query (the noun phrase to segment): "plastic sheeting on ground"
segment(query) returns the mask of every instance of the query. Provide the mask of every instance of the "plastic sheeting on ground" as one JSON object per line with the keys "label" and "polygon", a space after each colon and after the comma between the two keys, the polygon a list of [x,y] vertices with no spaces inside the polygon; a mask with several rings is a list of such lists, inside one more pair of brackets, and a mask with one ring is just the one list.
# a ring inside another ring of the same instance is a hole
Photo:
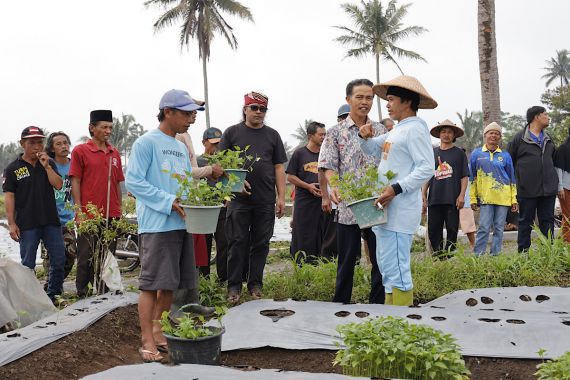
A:
{"label": "plastic sheeting on ground", "polygon": [[[222,350],[250,349],[267,346],[288,349],[337,349],[341,339],[335,329],[339,324],[362,321],[365,317],[388,316],[397,316],[405,318],[411,323],[425,324],[453,335],[458,341],[464,355],[475,356],[540,359],[538,351],[544,348],[546,358],[557,357],[570,349],[570,288],[533,287],[514,288],[496,288],[457,292],[433,301],[421,307],[403,307],[380,305],[356,304],[346,305],[335,303],[311,301],[299,302],[290,300],[286,301],[261,300],[248,302],[231,309],[223,319],[226,330],[222,340]],[[295,313],[289,316],[280,317],[284,309]],[[474,304],[470,299],[478,301],[474,306],[467,306],[467,302]],[[277,313],[270,310],[282,310]]]}
{"label": "plastic sheeting on ground", "polygon": [[128,292],[120,295],[106,294],[81,300],[53,314],[26,327],[0,335],[0,367],[24,356],[50,343],[89,326],[114,309],[136,303],[138,299],[138,293]]}
{"label": "plastic sheeting on ground", "polygon": [[95,374],[82,378],[88,380],[110,380],[114,379],[129,380],[143,380],[152,379],[169,380],[188,379],[211,380],[320,380],[332,380],[365,379],[360,377],[352,377],[336,374],[327,373],[325,374],[262,369],[253,371],[249,370],[245,371],[225,367],[185,364],[174,366],[167,366],[156,363],[146,364],[124,366],[120,366]]}
{"label": "plastic sheeting on ground", "polygon": [[57,310],[52,303],[34,274],[30,269],[8,258],[0,258],[0,327],[12,322],[23,327],[50,315]]}

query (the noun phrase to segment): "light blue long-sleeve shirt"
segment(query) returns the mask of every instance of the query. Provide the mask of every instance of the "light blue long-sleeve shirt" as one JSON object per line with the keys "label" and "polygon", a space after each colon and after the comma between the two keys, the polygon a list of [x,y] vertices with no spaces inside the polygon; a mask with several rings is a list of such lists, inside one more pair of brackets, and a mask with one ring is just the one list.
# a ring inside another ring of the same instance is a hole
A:
{"label": "light blue long-sleeve shirt", "polygon": [[[360,143],[364,152],[371,155],[379,156],[381,160],[378,168],[379,172],[379,181],[388,184],[398,183],[402,189],[402,193],[396,196],[387,207],[388,219],[387,223],[378,226],[390,231],[411,234],[415,233],[420,223],[422,204],[420,188],[432,177],[435,164],[429,131],[426,123],[421,118],[413,116],[402,120],[389,133],[366,140],[360,139]],[[397,175],[389,182],[385,175],[390,170]]]}
{"label": "light blue long-sleeve shirt", "polygon": [[184,221],[172,208],[179,186],[175,176],[185,176],[187,172],[191,172],[191,167],[187,149],[183,143],[157,129],[155,129],[138,138],[133,146],[129,161],[125,187],[136,197],[136,207],[139,233],[149,233],[164,232],[176,230],[186,230]]}

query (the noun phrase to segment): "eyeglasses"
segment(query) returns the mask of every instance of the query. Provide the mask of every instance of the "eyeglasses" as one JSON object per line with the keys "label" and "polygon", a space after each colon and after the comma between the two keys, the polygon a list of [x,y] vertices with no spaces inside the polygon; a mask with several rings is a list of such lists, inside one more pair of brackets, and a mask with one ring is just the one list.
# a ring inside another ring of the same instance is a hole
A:
{"label": "eyeglasses", "polygon": [[256,112],[258,111],[262,113],[266,113],[268,109],[267,107],[263,106],[254,105],[250,105],[249,107],[251,111]]}

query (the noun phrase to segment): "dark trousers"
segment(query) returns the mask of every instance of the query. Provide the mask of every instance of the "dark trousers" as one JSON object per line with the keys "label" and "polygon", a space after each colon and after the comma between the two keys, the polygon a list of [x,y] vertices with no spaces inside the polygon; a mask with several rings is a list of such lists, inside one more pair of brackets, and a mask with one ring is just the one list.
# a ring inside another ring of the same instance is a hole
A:
{"label": "dark trousers", "polygon": [[[76,278],[76,287],[77,295],[81,297],[88,295],[89,285],[90,283],[94,288],[94,278],[93,255],[97,234],[93,233],[89,233],[85,234],[78,234],[77,241],[77,255]],[[93,289],[93,292],[103,293],[108,290],[106,286],[102,281],[98,286],[99,289]],[[116,241],[113,241],[109,247],[110,252],[114,252],[116,247]],[[103,262],[99,263],[102,267]]]}
{"label": "dark trousers", "polygon": [[552,196],[528,198],[524,197],[517,197],[519,205],[518,247],[518,251],[520,252],[528,250],[531,244],[531,237],[532,227],[536,216],[538,219],[539,228],[542,234],[554,236],[554,219],[555,195]]}
{"label": "dark trousers", "polygon": [[376,256],[376,240],[375,235],[370,228],[362,230],[356,225],[346,225],[337,223],[337,245],[338,259],[337,274],[333,302],[349,303],[351,299],[353,284],[354,269],[356,262],[361,250],[361,230],[368,245],[370,256],[370,260],[372,265],[371,276],[371,292],[369,298],[369,303],[379,303],[383,304],[385,300],[385,293],[381,275],[378,266]]}
{"label": "dark trousers", "polygon": [[321,227],[321,232],[322,240],[320,256],[328,259],[332,259],[337,257],[337,230],[336,232],[337,223],[335,220],[336,210],[332,210],[330,214],[322,212],[321,219],[322,220]]}
{"label": "dark trousers", "polygon": [[[213,243],[214,239],[216,243],[216,270],[219,282],[223,282],[227,281],[227,253],[228,247],[225,230],[226,213],[226,209],[224,206],[220,212],[215,233],[206,235],[206,240],[208,256],[208,260],[210,261]],[[199,267],[200,273],[205,276],[210,274],[210,267],[208,264],[207,266]]]}
{"label": "dark trousers", "polygon": [[256,205],[241,203],[237,201],[231,201],[228,207],[225,227],[228,246],[228,254],[227,265],[229,290],[241,290],[242,279],[245,268],[249,264],[247,283],[248,289],[261,288],[263,284],[263,272],[269,250],[269,243],[273,233],[275,218],[275,204]]}
{"label": "dark trousers", "polygon": [[[459,226],[459,211],[455,205],[433,205],[428,207],[428,234],[432,248],[434,252],[441,252],[454,251],[456,248],[457,238]],[[446,243],[444,245],[443,234],[444,224],[447,231]]]}

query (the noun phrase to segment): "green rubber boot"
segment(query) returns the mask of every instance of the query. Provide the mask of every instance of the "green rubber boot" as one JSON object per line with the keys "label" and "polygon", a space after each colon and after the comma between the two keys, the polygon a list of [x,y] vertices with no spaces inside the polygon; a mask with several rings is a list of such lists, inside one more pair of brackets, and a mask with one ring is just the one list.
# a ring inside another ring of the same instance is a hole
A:
{"label": "green rubber boot", "polygon": [[393,305],[393,297],[392,293],[386,293],[385,296],[385,305]]}
{"label": "green rubber boot", "polygon": [[409,306],[413,305],[413,290],[407,291],[403,291],[393,287],[393,291],[392,304],[398,306]]}

